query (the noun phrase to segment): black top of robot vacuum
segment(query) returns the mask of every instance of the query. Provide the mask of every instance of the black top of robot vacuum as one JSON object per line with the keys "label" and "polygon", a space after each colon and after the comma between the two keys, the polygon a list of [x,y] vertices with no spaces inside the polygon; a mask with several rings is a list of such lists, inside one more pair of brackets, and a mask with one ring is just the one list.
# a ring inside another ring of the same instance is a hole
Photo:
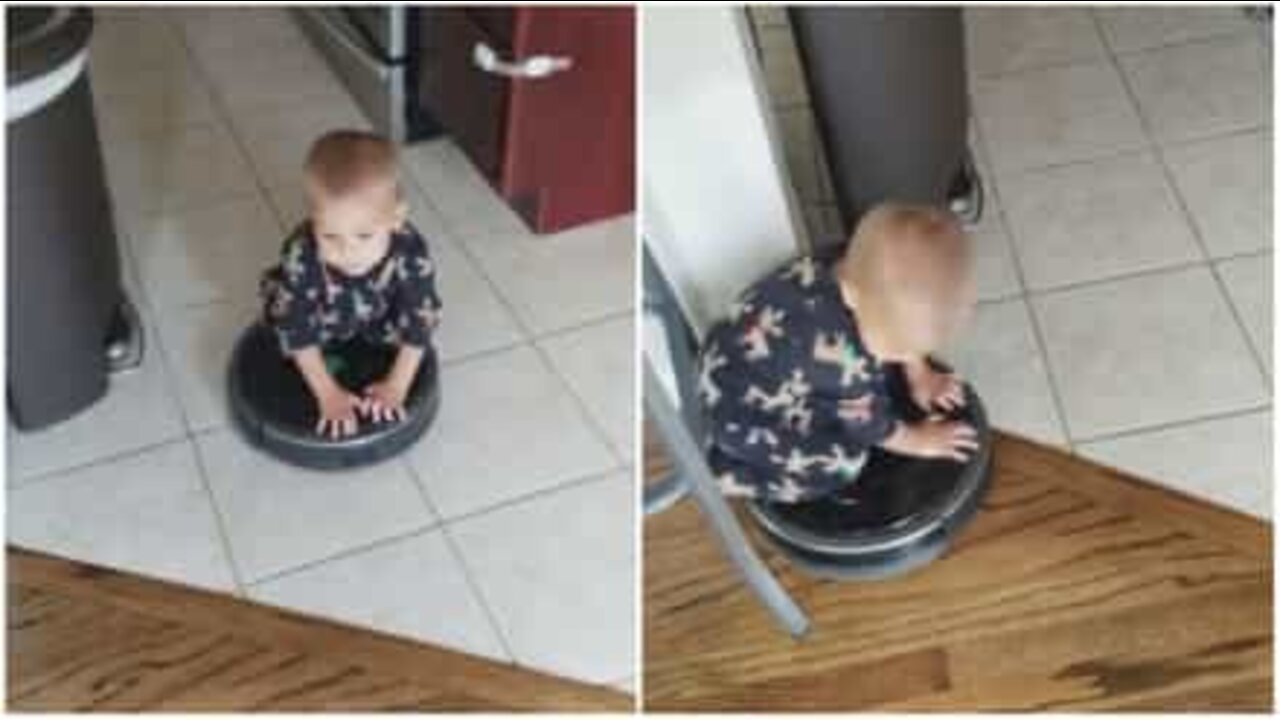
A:
{"label": "black top of robot vacuum", "polygon": [[6,80],[9,88],[56,70],[88,46],[92,30],[92,14],[86,8],[11,6],[6,9]]}
{"label": "black top of robot vacuum", "polygon": [[[398,452],[419,436],[434,417],[438,403],[438,369],[434,351],[426,352],[405,405],[406,419],[399,421],[375,421],[362,417],[356,435],[338,439],[323,437],[315,431],[320,416],[313,395],[291,359],[283,354],[273,331],[257,323],[243,334],[232,357],[229,387],[234,416],[251,441],[287,461],[314,468],[350,467],[380,460]],[[385,376],[398,353],[395,347],[372,343],[358,338],[324,349],[325,360],[331,374],[344,387],[355,393]]]}
{"label": "black top of robot vacuum", "polygon": [[[755,503],[758,517],[770,531],[804,547],[835,553],[866,552],[901,545],[930,532],[957,510],[971,494],[979,489],[989,464],[990,431],[981,400],[968,388],[966,406],[952,416],[970,422],[978,431],[980,447],[978,453],[965,463],[901,456],[877,449],[872,450],[860,475],[847,491],[839,495],[809,502],[789,504],[763,502]],[[891,377],[895,400],[906,420],[915,422],[924,414],[905,399],[905,382],[899,372]]]}

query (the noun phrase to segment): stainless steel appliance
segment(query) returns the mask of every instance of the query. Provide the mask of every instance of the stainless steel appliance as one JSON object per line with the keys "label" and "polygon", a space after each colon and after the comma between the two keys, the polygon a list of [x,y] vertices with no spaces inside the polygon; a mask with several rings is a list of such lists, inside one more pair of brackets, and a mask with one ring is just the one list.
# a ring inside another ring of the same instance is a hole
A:
{"label": "stainless steel appliance", "polygon": [[336,72],[378,131],[397,142],[425,139],[440,134],[440,126],[425,108],[414,99],[420,65],[418,9],[402,6],[352,6],[297,7],[291,11],[304,32]]}

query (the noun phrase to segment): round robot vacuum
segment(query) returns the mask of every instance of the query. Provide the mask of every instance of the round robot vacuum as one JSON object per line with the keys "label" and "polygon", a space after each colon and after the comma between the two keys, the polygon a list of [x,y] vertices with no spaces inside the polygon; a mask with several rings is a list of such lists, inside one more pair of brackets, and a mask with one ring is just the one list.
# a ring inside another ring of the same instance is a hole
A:
{"label": "round robot vacuum", "polygon": [[[375,421],[361,417],[357,434],[336,440],[319,435],[315,430],[319,417],[315,400],[292,360],[282,354],[274,333],[260,322],[245,330],[234,350],[229,371],[229,399],[235,424],[252,444],[287,462],[309,468],[330,470],[356,467],[375,463],[402,452],[423,435],[436,416],[440,401],[437,359],[432,351],[425,354],[405,406],[405,419],[398,421]],[[396,348],[356,339],[324,349],[325,362],[337,382],[354,392],[383,377],[395,360]]]}
{"label": "round robot vacuum", "polygon": [[[966,405],[952,416],[970,422],[978,432],[979,449],[966,462],[913,458],[872,449],[859,477],[846,493],[810,502],[788,504],[765,501],[747,503],[751,517],[791,562],[804,572],[827,579],[880,579],[899,575],[925,565],[941,555],[957,532],[970,520],[986,495],[991,473],[992,445],[991,431],[980,400],[971,388],[966,387]],[[907,419],[918,419],[921,414],[913,405]]]}

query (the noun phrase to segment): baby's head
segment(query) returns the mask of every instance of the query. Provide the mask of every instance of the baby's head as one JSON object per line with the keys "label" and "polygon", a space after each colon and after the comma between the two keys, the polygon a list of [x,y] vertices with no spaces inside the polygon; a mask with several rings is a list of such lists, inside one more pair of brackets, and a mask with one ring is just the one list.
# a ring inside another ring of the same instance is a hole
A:
{"label": "baby's head", "polygon": [[955,216],[943,209],[883,202],[864,215],[836,269],[846,304],[856,308],[860,330],[869,351],[883,361],[898,361],[938,351],[948,343],[968,321],[976,300],[971,242]]}
{"label": "baby's head", "polygon": [[304,165],[304,179],[313,230],[323,262],[351,275],[361,275],[373,268],[389,251],[391,234],[404,223],[407,211],[401,192],[396,148],[391,142],[375,134],[352,130],[339,130],[325,134],[312,145]]}

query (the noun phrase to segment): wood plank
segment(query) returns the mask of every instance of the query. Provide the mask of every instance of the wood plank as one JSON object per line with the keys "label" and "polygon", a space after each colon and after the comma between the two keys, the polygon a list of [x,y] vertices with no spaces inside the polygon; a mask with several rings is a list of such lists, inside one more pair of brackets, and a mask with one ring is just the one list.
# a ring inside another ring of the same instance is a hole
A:
{"label": "wood plank", "polygon": [[231,597],[12,548],[8,549],[8,698],[10,710],[216,711],[385,710],[488,710],[625,711],[634,705],[628,695],[385,635],[333,623]]}
{"label": "wood plank", "polygon": [[720,554],[692,502],[645,521],[645,708],[655,710],[926,710],[1267,709],[1271,706],[1272,601],[1270,524],[1212,506],[1069,455],[1009,436],[997,437],[992,490],[979,514],[942,561],[902,578],[874,583],[823,582],[800,575],[754,531],[753,538],[765,559],[814,620],[811,636],[798,643],[778,630]]}

